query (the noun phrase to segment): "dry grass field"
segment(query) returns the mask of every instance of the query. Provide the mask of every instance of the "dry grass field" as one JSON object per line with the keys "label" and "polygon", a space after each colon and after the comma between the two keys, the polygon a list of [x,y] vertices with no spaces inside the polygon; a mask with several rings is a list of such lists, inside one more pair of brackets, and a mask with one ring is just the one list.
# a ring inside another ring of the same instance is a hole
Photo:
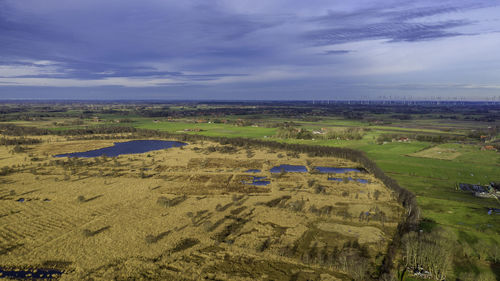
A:
{"label": "dry grass field", "polygon": [[418,157],[430,158],[444,160],[452,160],[460,156],[462,154],[455,149],[451,148],[445,148],[436,146],[431,148],[430,148],[419,151],[415,153],[409,154],[409,156]]}
{"label": "dry grass field", "polygon": [[[213,152],[208,148],[222,145],[206,141],[190,142],[187,146],[111,158],[53,158],[55,154],[84,151],[113,145],[113,140],[68,141],[64,137],[44,137],[41,144],[29,145],[26,152],[12,153],[12,146],[0,146],[0,167],[10,167],[0,179],[0,267],[14,269],[52,268],[64,271],[59,280],[197,280],[202,279],[225,280],[363,280],[366,271],[372,271],[380,264],[403,213],[403,209],[396,201],[391,191],[369,173],[352,173],[329,176],[344,178],[350,177],[370,180],[367,184],[351,181],[340,182],[328,180],[328,174],[313,173],[269,173],[270,168],[281,164],[304,165],[311,171],[313,166],[346,167],[360,167],[357,163],[335,158],[316,157],[265,148],[234,149],[229,153]],[[271,183],[265,186],[249,185],[253,176],[266,177]],[[260,173],[246,173],[247,169],[261,169]]]}

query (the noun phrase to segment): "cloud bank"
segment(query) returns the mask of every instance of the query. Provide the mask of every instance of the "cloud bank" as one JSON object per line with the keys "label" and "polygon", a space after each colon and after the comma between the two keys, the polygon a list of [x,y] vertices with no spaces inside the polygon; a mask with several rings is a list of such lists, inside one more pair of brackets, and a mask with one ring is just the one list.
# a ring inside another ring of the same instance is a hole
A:
{"label": "cloud bank", "polygon": [[500,66],[500,5],[492,1],[387,1],[280,1],[189,0],[185,1],[79,0],[22,0],[0,0],[0,98],[115,98],[119,96],[124,98],[249,99],[338,99],[358,97],[376,98],[387,94],[404,97],[443,97],[464,96],[472,98],[499,96]]}

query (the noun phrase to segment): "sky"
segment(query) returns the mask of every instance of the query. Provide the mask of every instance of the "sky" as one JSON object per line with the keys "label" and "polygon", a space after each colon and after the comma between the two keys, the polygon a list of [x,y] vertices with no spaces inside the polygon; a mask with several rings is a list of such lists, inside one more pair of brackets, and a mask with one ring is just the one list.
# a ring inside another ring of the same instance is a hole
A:
{"label": "sky", "polygon": [[0,99],[166,99],[279,100],[391,99],[500,100],[500,1],[488,0],[397,0],[357,0],[353,1],[325,0],[141,0],[0,0]]}

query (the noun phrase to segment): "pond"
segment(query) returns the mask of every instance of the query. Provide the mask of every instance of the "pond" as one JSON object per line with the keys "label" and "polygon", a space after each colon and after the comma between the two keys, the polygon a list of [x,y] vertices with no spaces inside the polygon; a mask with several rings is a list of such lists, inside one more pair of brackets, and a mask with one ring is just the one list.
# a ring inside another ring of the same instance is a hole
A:
{"label": "pond", "polygon": [[344,180],[340,178],[330,177],[327,179],[331,181],[336,181],[341,182]]}
{"label": "pond", "polygon": [[51,279],[56,278],[61,276],[62,272],[58,270],[50,269],[35,269],[17,270],[7,270],[0,267],[0,278],[24,279],[28,280],[39,279]]}
{"label": "pond", "polygon": [[315,167],[313,168],[321,173],[340,173],[357,172],[363,172],[359,169],[355,168],[345,168],[327,167],[322,167],[318,166],[320,167]]}
{"label": "pond", "polygon": [[270,184],[271,182],[269,180],[265,180],[268,178],[264,176],[264,177],[253,176],[252,179],[252,181],[248,182],[247,181],[243,181],[244,184],[246,184],[258,186],[265,186]]}
{"label": "pond", "polygon": [[249,169],[243,172],[247,173],[259,173],[262,171],[259,169]]}
{"label": "pond", "polygon": [[[355,179],[351,177],[350,177],[346,179],[346,181],[356,181],[363,184],[368,184],[369,182],[369,180],[363,179]],[[343,182],[344,180],[345,179],[333,177],[329,177],[328,180],[330,181],[334,181]]]}
{"label": "pond", "polygon": [[79,157],[86,158],[104,156],[113,157],[126,154],[137,154],[152,151],[165,149],[175,147],[179,147],[187,145],[186,143],[174,141],[152,140],[133,140],[135,141],[121,142],[117,142],[112,146],[94,150],[83,152],[79,152],[64,154],[55,155],[55,157]]}
{"label": "pond", "polygon": [[487,188],[488,187],[484,186],[473,184],[459,183],[459,187],[462,191],[473,192],[471,193],[478,192],[488,192]]}
{"label": "pond", "polygon": [[360,183],[365,184],[369,183],[369,181],[365,179],[356,179],[356,181],[358,181]]}
{"label": "pond", "polygon": [[488,215],[493,215],[491,214],[500,215],[500,209],[494,208],[492,208],[488,210]]}
{"label": "pond", "polygon": [[307,168],[305,166],[297,165],[290,165],[284,164],[282,165],[273,167],[270,170],[271,173],[279,173],[283,171],[286,172],[307,172]]}

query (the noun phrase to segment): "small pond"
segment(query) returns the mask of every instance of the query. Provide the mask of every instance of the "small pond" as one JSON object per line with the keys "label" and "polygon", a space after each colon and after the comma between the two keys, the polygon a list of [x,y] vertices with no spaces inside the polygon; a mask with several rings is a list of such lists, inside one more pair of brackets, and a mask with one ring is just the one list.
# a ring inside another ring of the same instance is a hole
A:
{"label": "small pond", "polygon": [[82,152],[55,155],[55,157],[83,157],[81,158],[97,157],[105,155],[109,157],[113,157],[126,154],[137,154],[152,151],[165,149],[174,147],[178,147],[187,145],[186,143],[174,141],[152,140],[133,140],[135,141],[121,142],[117,142],[112,146],[99,149]]}
{"label": "small pond", "polygon": [[271,182],[269,180],[265,180],[268,178],[264,176],[264,177],[253,176],[252,179],[252,181],[243,181],[244,184],[246,184],[258,186],[265,186],[270,184]]}
{"label": "small pond", "polygon": [[[350,177],[345,180],[349,181],[356,181],[363,184],[368,184],[369,182],[369,180],[363,179],[355,179],[351,177]],[[334,181],[343,182],[344,180],[345,179],[333,177],[329,177],[328,180],[330,181]]]}
{"label": "small pond", "polygon": [[500,209],[494,208],[492,208],[488,210],[488,215],[493,215],[491,214],[500,215]]}
{"label": "small pond", "polygon": [[15,271],[17,270],[8,270],[1,268],[0,269],[0,278],[24,279],[28,280],[39,279],[51,279],[59,277],[62,273],[61,271],[52,269],[30,269]]}
{"label": "small pond", "polygon": [[286,172],[307,172],[307,168],[305,166],[297,165],[290,165],[284,164],[282,165],[273,167],[270,170],[271,173],[279,173],[283,171]]}
{"label": "small pond", "polygon": [[341,182],[344,180],[340,178],[330,177],[327,179],[330,181],[336,181]]}
{"label": "small pond", "polygon": [[473,184],[459,183],[459,187],[462,191],[473,192],[471,193],[478,192],[488,192],[487,188],[488,187],[484,186]]}
{"label": "small pond", "polygon": [[259,173],[262,171],[259,169],[249,169],[243,172],[247,173]]}
{"label": "small pond", "polygon": [[345,168],[327,167],[322,167],[318,166],[320,167],[315,167],[313,168],[321,173],[340,173],[357,172],[363,172],[359,169],[355,168]]}

